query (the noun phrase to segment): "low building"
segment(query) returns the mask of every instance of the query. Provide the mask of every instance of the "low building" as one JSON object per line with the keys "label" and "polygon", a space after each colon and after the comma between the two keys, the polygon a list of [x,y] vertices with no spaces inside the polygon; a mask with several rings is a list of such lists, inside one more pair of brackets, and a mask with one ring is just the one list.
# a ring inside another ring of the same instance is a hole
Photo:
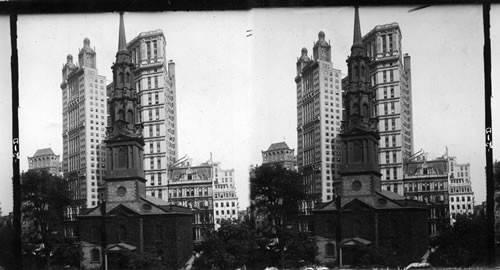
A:
{"label": "low building", "polygon": [[[214,164],[207,162],[193,167],[192,160],[187,159],[182,162],[177,163],[170,167],[168,171],[168,193],[169,203],[186,207],[192,209],[193,213],[192,236],[195,243],[200,243],[203,239],[203,233],[205,229],[210,229],[214,228],[214,189],[213,185],[214,177]],[[153,196],[155,196],[154,191],[151,191]]]}
{"label": "low building", "polygon": [[468,215],[472,215],[475,201],[474,196],[471,185],[470,176],[470,164],[468,163],[460,164],[456,163],[456,157],[448,157],[450,170],[449,175],[449,193],[450,215],[453,220],[457,214]]}
{"label": "low building", "polygon": [[41,149],[38,149],[32,157],[28,157],[29,170],[44,170],[48,171],[52,175],[62,176],[62,166],[60,160],[60,156],[55,154],[51,148],[45,148]]}
{"label": "low building", "polygon": [[406,160],[404,167],[404,190],[406,198],[423,202],[428,205],[430,209],[429,224],[429,236],[437,236],[444,228],[450,224],[450,217],[448,173],[449,169],[448,158],[442,157],[432,160],[428,160],[427,154],[423,154],[414,160]]}
{"label": "low building", "polygon": [[234,179],[235,173],[234,169],[230,169],[226,170],[220,168],[220,164],[216,162],[216,166],[214,168],[215,172],[214,183],[214,214],[216,226],[220,225],[221,221],[225,219],[230,220],[238,220],[239,216],[239,207],[238,198],[236,193],[235,178]]}

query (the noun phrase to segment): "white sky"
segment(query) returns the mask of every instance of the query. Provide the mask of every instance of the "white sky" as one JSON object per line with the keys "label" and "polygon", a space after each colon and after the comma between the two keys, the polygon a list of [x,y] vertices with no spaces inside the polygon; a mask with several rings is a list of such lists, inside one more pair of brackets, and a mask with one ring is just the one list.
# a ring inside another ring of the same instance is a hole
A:
{"label": "white sky", "polygon": [[[125,13],[126,40],[130,40],[143,31],[163,29],[167,40],[167,58],[176,61],[179,156],[188,154],[196,163],[206,161],[212,152],[215,160],[221,162],[223,168],[235,168],[238,193],[241,208],[248,206],[248,165],[261,163],[261,150],[266,150],[271,143],[285,140],[291,148],[297,148],[296,121],[295,63],[302,47],[306,47],[311,55],[313,43],[322,29],[326,34],[326,39],[331,41],[333,66],[346,74],[346,61],[352,42],[354,8],[347,7],[312,9],[263,9],[235,12],[197,12]],[[459,163],[471,162],[471,176],[477,204],[485,200],[484,107],[482,6],[430,7],[409,13],[410,7],[360,8],[361,31],[365,34],[379,24],[398,22],[403,36],[402,49],[412,57],[413,113],[415,152],[422,148],[433,157],[442,155],[447,145],[450,154],[456,156]],[[97,51],[97,69],[109,80],[118,42],[119,14],[103,13],[88,15],[34,15],[18,16],[20,97],[21,170],[28,170],[27,157],[33,155],[38,148],[52,147],[56,154],[62,154],[62,125],[61,68],[70,52],[75,60],[86,36]],[[11,189],[0,189],[0,200],[5,212],[11,211]],[[0,171],[9,188],[12,171],[9,158],[4,163],[10,165]],[[7,147],[0,147],[10,157],[10,132],[0,134],[1,142],[8,142]],[[0,31],[8,33],[8,18],[0,21]],[[3,89],[10,89],[10,75],[1,74],[9,84]],[[495,7],[490,18],[498,18],[497,27],[500,27],[500,16],[494,16]],[[9,44],[1,40],[0,48],[10,48]],[[495,49],[495,37],[492,29],[492,48]],[[500,56],[500,47],[492,56]],[[252,36],[247,37],[247,31],[251,29]]]}

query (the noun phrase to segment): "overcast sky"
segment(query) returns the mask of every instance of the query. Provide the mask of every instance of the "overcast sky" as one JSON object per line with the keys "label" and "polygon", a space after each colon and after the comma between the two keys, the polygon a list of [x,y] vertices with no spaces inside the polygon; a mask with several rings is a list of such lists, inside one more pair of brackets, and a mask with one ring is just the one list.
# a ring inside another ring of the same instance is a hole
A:
{"label": "overcast sky", "polygon": [[[346,59],[352,44],[354,8],[347,7],[312,9],[261,9],[237,12],[197,12],[125,13],[126,36],[129,41],[142,31],[163,29],[167,42],[167,58],[176,61],[179,156],[187,154],[197,163],[206,161],[212,151],[214,160],[222,162],[222,168],[234,168],[241,208],[248,206],[248,165],[262,163],[261,150],[266,150],[271,143],[285,140],[291,148],[297,149],[296,118],[295,63],[302,47],[306,47],[311,55],[319,31],[324,31],[332,46],[333,66],[346,74]],[[485,200],[484,106],[482,6],[430,7],[409,13],[410,7],[360,8],[361,31],[365,34],[377,25],[395,22],[399,23],[403,37],[402,43],[403,51],[412,57],[413,115],[415,152],[422,148],[432,157],[443,155],[446,146],[459,163],[470,163],[472,180],[477,204]],[[40,148],[51,147],[56,154],[62,154],[62,122],[61,69],[67,54],[72,54],[75,60],[86,36],[97,53],[97,67],[100,74],[111,78],[111,67],[117,50],[119,14],[103,14],[39,15],[19,16],[18,27],[21,158],[21,170],[28,170],[27,158]],[[11,211],[11,188],[0,189],[0,200],[5,211]],[[7,142],[6,161],[10,164],[10,133],[1,133],[2,142]],[[12,170],[9,166],[0,171],[9,188]],[[8,18],[0,18],[0,31],[8,33]],[[492,49],[500,41],[492,28]],[[1,73],[2,82],[10,82],[10,74]],[[493,51],[493,61],[500,61],[500,52]],[[491,17],[493,21],[500,10],[493,8]],[[9,43],[1,40],[1,48],[9,48]],[[10,89],[10,83],[3,88]]]}

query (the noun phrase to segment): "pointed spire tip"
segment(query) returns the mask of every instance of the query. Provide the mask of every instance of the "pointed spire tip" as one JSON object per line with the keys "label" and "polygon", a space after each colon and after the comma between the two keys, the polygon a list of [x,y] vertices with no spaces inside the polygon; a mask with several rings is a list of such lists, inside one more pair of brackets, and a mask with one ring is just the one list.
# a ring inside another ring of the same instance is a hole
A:
{"label": "pointed spire tip", "polygon": [[124,50],[126,50],[126,42],[125,29],[124,25],[123,12],[120,12],[120,17],[119,34],[119,40],[118,49],[119,51]]}

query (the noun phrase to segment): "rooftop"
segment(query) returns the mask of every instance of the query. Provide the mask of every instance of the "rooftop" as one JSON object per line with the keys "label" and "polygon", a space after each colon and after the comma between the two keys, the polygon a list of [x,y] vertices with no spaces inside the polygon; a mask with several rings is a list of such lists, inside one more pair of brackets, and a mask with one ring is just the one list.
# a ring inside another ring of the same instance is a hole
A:
{"label": "rooftop", "polygon": [[55,155],[55,154],[51,148],[46,148],[42,149],[38,149],[33,156],[33,157],[42,156]]}
{"label": "rooftop", "polygon": [[287,142],[278,142],[280,143],[275,143],[271,144],[267,151],[284,150],[284,149],[289,150],[290,150],[289,146],[285,143]]}

